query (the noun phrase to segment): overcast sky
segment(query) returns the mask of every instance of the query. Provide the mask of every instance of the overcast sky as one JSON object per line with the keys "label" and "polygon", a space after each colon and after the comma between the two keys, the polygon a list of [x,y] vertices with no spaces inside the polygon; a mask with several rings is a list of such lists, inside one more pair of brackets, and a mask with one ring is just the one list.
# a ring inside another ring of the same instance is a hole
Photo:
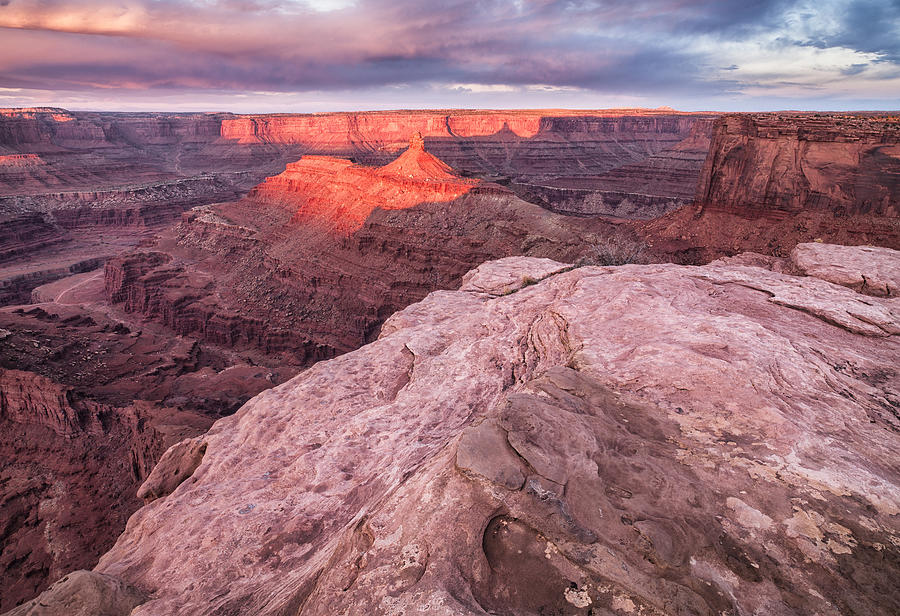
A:
{"label": "overcast sky", "polygon": [[393,0],[124,0],[118,1],[0,0],[0,106],[52,105],[73,109],[280,112],[405,108],[588,108],[669,106],[689,110],[818,109],[900,109],[900,0],[483,0],[431,1]]}

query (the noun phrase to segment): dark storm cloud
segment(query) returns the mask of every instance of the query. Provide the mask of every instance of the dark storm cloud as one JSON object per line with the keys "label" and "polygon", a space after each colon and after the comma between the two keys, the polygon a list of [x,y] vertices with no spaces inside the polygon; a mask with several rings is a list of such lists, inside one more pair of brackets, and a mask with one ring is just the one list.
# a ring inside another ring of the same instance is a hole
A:
{"label": "dark storm cloud", "polygon": [[[803,43],[819,48],[843,47],[859,51],[877,54],[880,61],[900,63],[900,3],[895,0],[857,0],[840,7],[837,17],[842,27],[834,32],[816,33]],[[808,16],[815,19],[814,13]]]}
{"label": "dark storm cloud", "polygon": [[[867,62],[900,63],[900,5],[890,0],[824,0],[814,3],[779,0],[616,0],[588,2],[547,0],[465,0],[430,2],[407,0],[313,0],[309,2],[266,0],[137,0],[66,2],[59,0],[0,0],[0,87],[80,89],[107,88],[146,89],[160,88],[289,91],[344,89],[411,84],[467,84],[574,87],[613,93],[729,93],[760,84],[739,78],[744,59],[721,56],[716,46],[776,43],[785,48],[845,49],[876,55],[864,61],[851,59],[833,71],[838,76],[868,75]],[[791,18],[802,27],[802,33],[784,30]],[[771,79],[772,84],[790,83],[786,77]]]}

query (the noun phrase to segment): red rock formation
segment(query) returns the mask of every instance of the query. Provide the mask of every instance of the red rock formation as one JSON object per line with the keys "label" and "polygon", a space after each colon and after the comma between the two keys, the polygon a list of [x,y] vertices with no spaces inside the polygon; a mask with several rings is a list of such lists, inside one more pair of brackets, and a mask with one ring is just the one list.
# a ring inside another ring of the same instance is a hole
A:
{"label": "red rock formation", "polygon": [[811,275],[855,290],[861,293],[882,297],[900,297],[900,262],[890,258],[891,249],[867,246],[861,247],[841,247],[818,243],[804,243],[795,247],[790,256],[791,263],[795,270],[805,275]]}
{"label": "red rock formation", "polygon": [[[45,165],[14,157],[15,164],[0,164],[0,192],[16,194],[0,202],[0,208],[19,224],[2,228],[12,240],[8,262],[18,266],[19,256],[61,248],[48,229],[61,236],[80,236],[97,223],[109,225],[100,238],[105,246],[115,230],[129,225],[129,233],[158,224],[190,205],[230,198],[257,178],[279,169],[282,161],[312,152],[349,156],[352,160],[308,155],[258,186],[247,199],[202,207],[186,212],[177,228],[165,232],[155,244],[144,243],[140,252],[110,260],[106,269],[106,290],[109,300],[133,314],[120,316],[130,324],[106,322],[96,315],[110,312],[106,305],[91,313],[98,321],[77,335],[70,326],[84,316],[29,312],[0,314],[0,327],[9,328],[9,336],[0,332],[0,359],[5,367],[24,367],[67,386],[78,386],[77,400],[116,409],[132,408],[132,397],[154,403],[151,418],[165,404],[193,408],[204,406],[225,413],[249,395],[281,380],[289,366],[305,365],[343,353],[375,338],[384,319],[396,310],[422,298],[431,290],[457,286],[466,270],[487,259],[520,253],[573,261],[611,227],[603,222],[556,215],[520,200],[512,193],[538,195],[545,206],[581,214],[602,213],[636,218],[664,211],[692,194],[690,187],[703,159],[709,117],[659,112],[416,112],[237,118],[221,116],[149,116],[145,114],[71,114],[49,110],[37,110],[0,117],[0,150],[6,156],[40,156]],[[808,118],[793,116],[779,125],[772,115],[736,125],[748,134],[728,133],[728,122],[719,125],[716,144],[723,154],[710,163],[703,193],[735,201],[721,204],[701,203],[643,227],[659,253],[695,261],[749,248],[786,255],[798,239],[820,237],[849,242],[892,242],[897,232],[894,142],[887,142],[894,129],[874,128],[876,119],[853,115],[847,131],[835,123],[824,128]],[[489,611],[555,609],[590,599],[606,609],[626,599],[637,606],[659,605],[657,600],[631,590],[611,596],[592,594],[580,585],[563,594],[564,606],[545,581],[560,582],[559,571],[571,571],[563,560],[552,561],[557,573],[537,567],[544,553],[536,551],[534,528],[543,533],[548,523],[515,513],[525,507],[519,499],[541,494],[544,505],[567,502],[561,498],[579,494],[579,484],[564,484],[562,476],[542,465],[543,457],[529,448],[527,429],[498,412],[482,431],[476,430],[461,440],[456,464],[466,478],[477,474],[519,493],[499,517],[476,521],[490,532],[469,534],[483,545],[488,568],[465,574],[464,592]],[[554,287],[554,299],[547,299],[544,312],[522,312],[540,325],[527,327],[527,336],[513,345],[524,359],[499,358],[494,345],[471,341],[486,358],[498,360],[481,367],[498,372],[486,388],[519,388],[530,377],[538,348],[551,350],[555,361],[581,344],[570,340],[567,324],[554,329],[546,323],[569,323],[569,306],[553,302],[584,285],[611,303],[617,301],[599,281],[639,285],[622,291],[644,310],[647,290],[666,285],[670,270],[661,270],[640,284],[626,270],[614,276],[607,270],[595,280],[570,280],[571,286]],[[756,287],[772,297],[773,306],[791,306],[849,331],[848,348],[860,346],[853,336],[889,337],[895,330],[881,300],[850,302],[847,310],[833,308],[847,299],[826,294],[821,301],[807,295],[822,290],[808,278],[796,288],[767,277],[763,282],[738,276],[742,266],[777,263],[794,272],[786,260],[755,257],[732,263],[728,280],[703,270],[729,292]],[[737,548],[718,537],[691,535],[690,545],[702,545],[698,562],[722,573],[718,580],[731,580],[732,573],[742,580],[736,588],[718,588],[724,595],[733,590],[747,606],[746,581],[771,603],[753,608],[763,612],[780,601],[771,591],[774,583],[787,605],[799,604],[784,581],[800,579],[778,568],[764,570],[763,581],[750,580],[752,565],[741,567]],[[654,527],[654,520],[634,520],[632,514],[642,511],[641,506],[622,508],[634,523],[610,527],[592,517],[591,525],[576,526],[579,516],[564,508],[546,514],[579,542],[599,531],[624,541],[639,536],[656,545],[679,543],[681,535]],[[347,561],[347,589],[364,612],[376,610],[364,600],[378,588],[397,587],[399,596],[433,565],[424,566],[427,553],[410,548],[409,581],[361,570],[354,554]],[[664,553],[647,548],[643,553],[648,563],[666,562],[666,582],[676,585],[675,596],[692,596],[690,605],[713,611],[729,609],[720,596],[703,587],[712,575],[704,577],[683,559],[671,564]],[[173,498],[191,488],[191,482],[180,483],[199,462],[199,473],[207,472],[199,454],[206,440],[185,443],[141,494],[149,499],[173,491]],[[892,295],[894,274],[850,271],[818,262],[818,254],[805,271],[875,294]],[[560,269],[558,263],[524,273],[513,267],[468,282],[485,292],[534,293],[532,280]],[[798,335],[797,344],[806,344],[807,321],[801,323],[803,331],[789,333],[789,313],[753,302],[754,319],[766,321],[775,340]],[[883,392],[889,406],[894,394],[878,379],[894,377],[868,369],[872,364],[892,365],[893,347],[883,352],[881,342],[859,352],[869,358],[858,378]],[[283,542],[312,545],[310,553],[321,555],[318,538],[333,530],[314,515],[296,522]],[[733,309],[722,300],[695,294],[696,286],[710,282],[684,275],[672,298],[658,300],[665,309],[686,298],[713,302],[706,313]],[[676,347],[684,340],[665,338],[671,331],[652,331],[641,348],[620,348],[622,361],[670,356],[671,348],[653,346],[654,335]],[[745,338],[697,342],[701,362],[726,361]],[[418,359],[406,365],[407,353],[398,350],[403,373],[375,399],[388,402],[415,378]],[[498,301],[488,313],[481,314],[479,336],[491,338],[496,324],[522,307]],[[674,461],[661,476],[678,478],[680,488],[701,500],[709,498],[720,504],[725,495],[692,488],[698,481],[678,475]],[[670,429],[658,443],[648,420],[646,430],[623,447],[636,447],[648,439],[663,449],[685,435]],[[614,479],[616,458],[623,449],[620,442],[603,445],[617,455],[598,453],[590,457],[612,475],[602,475],[607,484]],[[621,328],[608,331],[607,347],[647,329],[639,320],[625,319]],[[224,613],[254,611],[258,606],[242,595],[228,597],[217,604]],[[689,508],[677,509],[677,521],[705,527],[729,513],[720,507],[718,513],[694,519]],[[31,592],[43,586],[52,570],[36,547]],[[310,604],[312,612],[329,604],[328,588],[336,584],[334,575],[325,575]],[[338,553],[368,544],[369,529],[340,536]],[[8,281],[18,298],[31,291],[27,284],[47,281],[42,277],[22,279],[3,275],[0,288]],[[84,485],[83,494],[100,488],[84,476],[85,464],[79,472],[52,485]],[[828,549],[843,535],[827,524],[814,548]],[[815,512],[859,537],[866,534],[830,511]],[[773,519],[785,513],[786,499],[773,508],[755,503],[747,505]],[[11,553],[21,555],[37,533],[33,524],[22,540],[11,541]],[[407,137],[418,129],[426,136],[390,164]],[[566,392],[589,396],[601,390],[589,378]],[[530,591],[511,599],[511,580],[527,578]],[[630,364],[623,368],[622,382],[631,384],[630,376],[655,377]],[[892,421],[868,402],[861,404],[877,424]],[[595,356],[585,361],[599,372],[617,358]],[[427,447],[445,437],[427,431],[413,439]],[[766,186],[756,183],[750,167],[764,168],[771,179]],[[110,504],[108,513],[120,522],[128,504]],[[757,383],[781,372],[736,374]],[[24,512],[43,499],[38,488],[33,503],[16,491]],[[73,534],[81,523],[94,523],[92,515],[78,513],[78,520],[69,520]],[[654,382],[658,392],[684,391],[684,382],[670,386]],[[356,495],[365,502],[367,491],[380,489],[375,481],[358,488]],[[726,509],[748,515],[743,496]],[[282,559],[280,538],[267,547],[275,559]],[[763,358],[747,350],[746,363],[767,366]],[[145,328],[164,339],[178,342],[174,348],[139,330]],[[63,459],[65,452],[59,448],[36,454]],[[41,270],[71,273],[69,262]],[[869,609],[868,597],[859,598],[852,587],[847,595]],[[440,333],[431,330],[428,344],[442,345]],[[716,413],[705,406],[707,424],[716,426]],[[426,526],[407,505],[399,504],[404,513]],[[581,370],[579,362],[559,359],[558,364]],[[90,566],[84,552],[79,563],[72,555],[72,566]],[[811,392],[813,401],[832,404],[831,389],[821,401]],[[44,207],[53,211],[36,219],[27,218]],[[457,488],[463,480],[447,470],[439,480],[452,476]],[[843,601],[826,592],[827,600],[844,609]],[[292,576],[285,588],[301,596]],[[745,201],[734,190],[742,190],[741,178],[747,179]],[[130,474],[108,480],[133,484]],[[520,549],[527,564],[519,568],[515,555]],[[701,485],[714,485],[718,477],[704,476]],[[225,346],[229,351],[198,343],[198,339]],[[504,432],[515,453],[502,449]],[[779,401],[762,397],[759,409]],[[410,308],[410,318],[426,318],[415,308]],[[231,120],[249,121],[240,126],[224,127]],[[793,461],[786,446],[777,454]],[[82,262],[84,255],[72,250],[74,262]],[[433,299],[459,297],[442,291]],[[869,551],[857,556],[868,567]],[[7,564],[11,572],[19,563],[18,556]],[[634,550],[646,548],[642,540],[635,539]],[[731,299],[738,303],[751,300],[739,294]],[[0,519],[19,519],[17,504],[14,513]],[[505,281],[492,292],[494,277]],[[688,309],[677,318],[695,319]],[[794,531],[799,523],[778,522]],[[408,350],[411,355],[420,353],[416,342]],[[630,570],[650,565],[628,562]],[[868,254],[849,261],[865,264]],[[786,561],[799,562],[795,549]],[[426,142],[437,158],[420,147]],[[829,579],[833,570],[815,573]],[[89,455],[75,446],[74,456]],[[747,429],[760,431],[761,420]],[[625,318],[609,311],[609,320]],[[34,448],[25,434],[22,445]],[[488,180],[506,182],[508,190]],[[191,338],[171,338],[172,331]],[[361,162],[377,163],[383,167],[363,166]],[[452,316],[457,303],[444,310]],[[723,551],[708,547],[719,541]],[[805,410],[791,407],[784,415]],[[760,452],[753,460],[766,464]],[[591,503],[609,497],[596,494]],[[283,559],[303,558],[292,552]],[[302,584],[315,584],[302,574]],[[866,388],[853,386],[854,396]],[[624,409],[642,417],[640,409]],[[589,481],[587,491],[600,489]],[[115,523],[104,523],[108,529],[118,529]],[[673,460],[680,454],[665,449]],[[141,320],[145,317],[170,329]],[[478,309],[462,301],[467,311]],[[719,448],[713,454],[728,459]],[[769,563],[750,560],[762,568]],[[800,552],[812,548],[799,543]],[[811,586],[821,594],[821,583]],[[789,362],[798,359],[786,351]],[[867,536],[870,544],[883,543]],[[719,434],[723,439],[741,435]],[[249,174],[236,171],[253,167]],[[281,594],[270,603],[279,605]],[[719,322],[709,322],[711,332]],[[816,373],[812,367],[803,378]],[[383,570],[397,569],[386,563]],[[336,387],[330,380],[323,387]],[[778,534],[777,541],[790,541]]]}
{"label": "red rock formation", "polygon": [[72,390],[33,373],[0,369],[0,456],[4,461],[0,473],[0,544],[3,548],[0,558],[0,609],[9,609],[45,588],[47,583],[75,569],[93,565],[100,554],[108,548],[127,517],[141,504],[133,494],[168,444],[159,433],[146,424],[148,417],[140,407],[115,408],[83,399]]}
{"label": "red rock formation", "polygon": [[[503,182],[519,195],[551,209],[579,214],[601,214],[642,218],[662,212],[683,202],[683,187],[699,173],[700,161],[683,158],[686,147],[706,132],[711,116],[647,110],[565,111],[437,111],[235,117],[227,114],[177,114],[73,113],[49,107],[0,112],[0,207],[0,218],[13,222],[0,231],[0,264],[14,261],[10,267],[0,267],[0,300],[23,301],[34,288],[92,258],[110,255],[141,242],[147,230],[169,223],[188,207],[233,199],[302,154],[329,154],[351,157],[357,163],[388,164],[411,134],[421,130],[432,152],[463,175]],[[367,174],[356,167],[345,176],[346,201],[359,211],[340,213],[342,232],[361,225],[371,207],[358,205],[368,199],[382,208],[408,204],[422,197],[422,185],[411,189],[400,177],[379,179],[380,190],[364,196],[351,183],[373,185],[370,177],[354,178],[353,173]],[[298,195],[304,185],[325,170],[323,160],[304,159],[259,189]],[[245,316],[236,311],[214,326],[223,340],[234,338]],[[463,192],[459,178],[446,185],[430,184],[431,199],[449,201]],[[336,204],[337,198],[305,205],[303,212]],[[645,164],[667,179],[648,184]],[[196,323],[209,321],[211,310],[202,309],[191,319]],[[622,166],[628,167],[610,183],[600,177]],[[104,235],[93,231],[98,225],[117,229]],[[308,348],[309,356],[322,356],[316,348]],[[70,240],[64,253],[60,248],[62,240]]]}
{"label": "red rock formation", "polygon": [[376,169],[336,158],[307,156],[254,189],[246,200],[196,209],[185,215],[181,226],[159,243],[158,252],[130,255],[107,262],[107,297],[127,309],[161,322],[181,334],[193,334],[214,342],[240,348],[253,347],[269,353],[283,352],[301,366],[358,347],[373,335],[384,318],[432,290],[457,284],[463,273],[481,261],[495,257],[523,253],[575,259],[583,254],[591,236],[610,227],[606,223],[558,216],[520,200],[500,186],[459,178],[449,167],[423,149],[420,138],[392,163]]}
{"label": "red rock formation", "polygon": [[900,217],[900,120],[891,117],[827,114],[788,115],[784,114],[744,114],[726,116],[717,121],[709,156],[704,166],[696,199],[705,206],[750,216],[780,218],[801,211],[826,211],[841,216],[864,214],[883,217]]}
{"label": "red rock formation", "polygon": [[[633,613],[895,614],[900,608],[897,529],[899,473],[892,461],[896,450],[900,317],[895,300],[868,296],[818,278],[792,276],[738,264],[716,263],[701,267],[658,265],[574,269],[542,259],[511,258],[482,265],[466,277],[461,291],[441,291],[389,318],[376,342],[311,369],[248,402],[235,416],[219,420],[203,439],[207,449],[190,479],[138,511],[95,571],[148,595],[131,615],[400,613],[426,609],[448,614]],[[867,255],[872,262],[897,262],[900,253]]]}
{"label": "red rock formation", "polygon": [[5,610],[45,589],[50,582],[74,569],[92,567],[142,501],[134,495],[167,446],[206,431],[214,418],[233,412],[244,400],[296,373],[277,359],[250,352],[239,356],[196,340],[180,338],[151,324],[129,322],[109,317],[109,307],[91,305],[92,296],[80,292],[91,284],[90,274],[77,282],[63,282],[49,297],[73,297],[72,306],[47,301],[38,306],[0,309],[0,460],[0,608]]}
{"label": "red rock formation", "polygon": [[689,260],[704,260],[748,250],[786,256],[798,242],[820,239],[837,243],[880,245],[900,249],[900,129],[898,119],[876,114],[732,114],[716,121],[710,152],[703,169],[695,204],[645,225],[645,235],[665,253],[685,256]]}
{"label": "red rock formation", "polygon": [[307,155],[297,162],[289,164],[282,174],[268,179],[251,191],[250,198],[297,208],[292,219],[295,223],[318,226],[340,234],[348,234],[358,230],[375,209],[403,209],[430,202],[450,202],[469,192],[479,182],[460,178],[448,165],[424,150],[424,140],[417,132],[410,142],[409,148],[394,161],[380,168],[353,165],[349,160]]}

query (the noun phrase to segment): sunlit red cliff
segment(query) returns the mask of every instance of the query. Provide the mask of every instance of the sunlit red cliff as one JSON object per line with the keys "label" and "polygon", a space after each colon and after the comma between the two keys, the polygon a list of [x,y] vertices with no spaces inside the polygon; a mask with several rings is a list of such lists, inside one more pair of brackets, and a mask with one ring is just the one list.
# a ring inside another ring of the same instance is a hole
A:
{"label": "sunlit red cliff", "polygon": [[[354,400],[388,402],[418,379],[419,357],[443,358],[443,315],[450,315],[474,337],[495,340],[477,356],[498,371],[490,387],[519,392],[541,366],[603,374],[612,366],[627,384],[645,357],[664,357],[676,347],[698,361],[740,371],[729,349],[739,345],[759,367],[772,348],[736,331],[726,341],[692,329],[689,341],[646,315],[666,308],[671,328],[736,311],[765,325],[776,339],[827,340],[839,371],[811,397],[832,405],[850,374],[855,393],[881,387],[887,403],[850,402],[846,410],[890,427],[895,332],[893,248],[899,248],[900,159],[897,117],[886,114],[686,114],[669,111],[428,111],[249,116],[225,114],[107,114],[36,109],[0,111],[0,450],[17,460],[0,471],[0,548],[0,610],[28,599],[70,569],[94,566],[142,503],[135,491],[173,441],[183,441],[141,492],[165,499],[177,483],[157,476],[189,477],[206,453],[205,429],[252,397],[306,369],[327,371],[326,361],[425,320],[424,339],[398,351],[397,373],[353,389]],[[472,590],[482,598],[513,583],[518,560],[505,558],[505,527],[524,541],[530,534],[504,514],[489,524],[486,559],[504,570]],[[623,356],[581,355],[571,322],[586,331],[597,323],[577,316],[584,306],[605,318],[615,345],[645,331],[646,341]],[[603,247],[632,251],[639,261],[699,264],[753,250],[698,271],[662,266],[576,273],[535,289],[535,281],[573,267],[607,262]],[[480,467],[466,452],[504,451],[493,423],[466,436],[457,478],[452,463],[437,474],[458,484]],[[596,501],[573,496],[550,470],[533,484],[558,499],[560,528],[582,541],[568,508]],[[676,536],[636,519],[617,487],[603,511],[622,504],[632,527],[662,545]],[[668,405],[667,391],[689,397],[691,383],[660,369],[654,396]],[[103,566],[148,588],[158,582],[122,564],[120,548]],[[702,526],[748,510],[710,498]],[[627,298],[611,295],[602,304],[578,294],[583,284],[602,295],[613,276]],[[511,496],[538,527],[547,520],[529,504],[534,487]],[[862,546],[884,536],[838,516]],[[542,586],[553,573],[534,578],[535,600],[571,605]],[[348,559],[366,546],[368,529],[346,535]],[[711,562],[735,563],[730,542],[705,553]],[[691,604],[727,609],[727,601],[705,589]],[[767,363],[747,378],[783,383],[783,375]],[[592,399],[605,389],[578,376],[573,391]],[[745,500],[774,520],[788,501],[770,506],[749,495]],[[78,575],[65,584],[120,584],[119,578]],[[472,293],[486,294],[484,313],[468,322]],[[657,599],[632,585],[628,596],[645,607]],[[542,297],[519,323],[519,299]],[[863,604],[881,606],[853,586],[840,587]],[[511,342],[496,323],[511,324],[526,336]],[[782,580],[794,567],[760,572],[761,579]],[[781,366],[798,360],[788,346],[779,346]],[[481,262],[524,256],[470,274]],[[851,349],[868,367],[851,365],[840,349]],[[850,557],[869,566],[877,554],[857,551]],[[346,371],[346,375],[381,374],[376,365]],[[885,246],[842,251],[826,243]],[[693,569],[678,578],[695,593]],[[440,361],[448,370],[461,355],[454,351]],[[520,442],[522,459],[542,459]],[[660,477],[677,471],[677,451]],[[700,533],[689,546],[719,541]],[[482,411],[483,392],[466,399]],[[716,436],[750,447],[735,433]],[[672,335],[671,345],[660,350],[654,341]],[[860,458],[853,468],[871,468],[873,461]],[[392,314],[423,300],[385,326]],[[443,439],[457,428],[434,427]],[[735,565],[738,577],[754,568]]]}
{"label": "sunlit red cliff", "polygon": [[284,205],[295,209],[292,219],[295,223],[327,227],[335,232],[346,234],[357,231],[376,208],[387,210],[403,209],[430,202],[451,202],[468,192],[480,182],[460,177],[448,165],[425,150],[423,137],[417,132],[411,139],[409,147],[393,161],[382,167],[376,168],[353,164],[351,160],[321,156],[305,156],[296,162],[288,164],[285,171],[268,179],[250,191],[250,198]]}

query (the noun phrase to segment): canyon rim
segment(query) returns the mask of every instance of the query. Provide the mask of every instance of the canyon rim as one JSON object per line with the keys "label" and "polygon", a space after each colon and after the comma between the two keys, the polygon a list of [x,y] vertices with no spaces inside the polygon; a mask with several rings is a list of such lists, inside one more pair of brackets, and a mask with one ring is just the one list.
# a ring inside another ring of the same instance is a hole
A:
{"label": "canyon rim", "polygon": [[5,616],[300,616],[323,615],[685,616],[894,615],[900,613],[900,91],[900,7],[889,0],[637,2],[428,2],[349,0],[57,2],[0,1],[0,612]]}

